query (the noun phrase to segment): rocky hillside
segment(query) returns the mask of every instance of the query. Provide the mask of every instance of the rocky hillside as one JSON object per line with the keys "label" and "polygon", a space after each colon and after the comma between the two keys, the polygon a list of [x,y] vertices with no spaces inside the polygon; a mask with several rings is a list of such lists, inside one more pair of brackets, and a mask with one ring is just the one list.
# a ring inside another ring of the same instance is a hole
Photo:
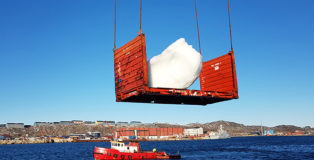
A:
{"label": "rocky hillside", "polygon": [[[216,122],[204,123],[205,124],[194,123],[188,124],[188,126],[193,127],[201,127],[205,130],[203,131],[215,131],[220,127],[218,126],[222,125],[224,129],[225,130],[232,136],[246,136],[250,133],[255,132],[260,132],[261,130],[261,126],[247,125],[237,123],[233,122],[225,121],[214,121]],[[291,125],[281,125],[273,127],[262,126],[263,130],[274,130],[274,132],[295,132],[296,130],[300,130],[304,131],[314,129],[312,128],[303,128]]]}
{"label": "rocky hillside", "polygon": [[[53,126],[49,126],[33,127],[22,129],[14,129],[0,128],[0,135],[9,135],[13,137],[23,137],[27,135],[31,137],[46,136],[68,136],[73,133],[76,134],[87,134],[87,132],[94,132],[96,131],[101,132],[101,136],[110,136],[112,135],[109,127],[102,125],[57,125]],[[225,130],[232,136],[247,136],[251,133],[256,132],[260,132],[261,126],[246,125],[233,122],[225,121],[217,121],[213,122],[201,124],[199,123],[193,123],[186,125],[173,124],[163,123],[158,123],[142,126],[144,125],[138,127],[142,127],[146,128],[155,127],[171,127],[180,128],[178,127],[187,128],[202,127],[205,132],[212,131],[217,131],[217,130],[221,124]],[[263,126],[263,130],[274,130],[275,133],[282,132],[294,132],[297,130],[308,132],[313,132],[314,128],[308,126],[303,128],[297,126],[289,125],[278,125],[280,126],[271,127]],[[117,130],[114,126],[112,130]]]}

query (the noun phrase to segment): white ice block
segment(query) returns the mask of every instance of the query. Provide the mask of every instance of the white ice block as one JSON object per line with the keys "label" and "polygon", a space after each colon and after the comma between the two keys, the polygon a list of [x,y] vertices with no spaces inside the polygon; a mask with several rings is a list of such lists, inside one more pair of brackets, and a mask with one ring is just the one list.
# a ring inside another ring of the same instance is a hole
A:
{"label": "white ice block", "polygon": [[160,88],[170,88],[183,89],[187,88],[193,84],[195,80],[199,77],[202,67],[202,56],[190,45],[188,45],[184,38],[180,38],[172,44],[159,55],[155,56],[149,60],[148,65],[149,87]]}

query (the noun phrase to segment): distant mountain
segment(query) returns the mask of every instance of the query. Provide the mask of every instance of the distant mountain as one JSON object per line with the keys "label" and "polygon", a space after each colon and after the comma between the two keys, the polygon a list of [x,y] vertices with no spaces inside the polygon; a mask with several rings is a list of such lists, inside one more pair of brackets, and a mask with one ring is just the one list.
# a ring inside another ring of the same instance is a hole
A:
{"label": "distant mountain", "polygon": [[292,125],[279,125],[271,128],[277,132],[295,132],[297,130],[304,130],[300,127],[299,127]]}
{"label": "distant mountain", "polygon": [[[255,132],[260,132],[261,130],[261,126],[251,125],[246,125],[233,122],[225,121],[221,121],[216,121],[208,123],[201,124],[199,123],[191,123],[186,126],[193,127],[201,127],[205,130],[203,131],[216,131],[221,124],[226,131],[231,135],[229,136],[246,136],[250,133]],[[294,132],[297,130],[304,130],[304,128],[299,127],[291,125],[281,125],[273,127],[262,126],[263,130],[273,130],[276,132]]]}
{"label": "distant mountain", "polygon": [[[72,133],[81,134],[87,134],[87,132],[98,131],[104,136],[108,136],[112,135],[110,129],[105,125],[57,125],[53,126],[32,127],[23,129],[14,129],[10,128],[0,127],[0,135],[8,134],[14,137],[18,137],[27,135],[32,136],[40,136],[44,135],[57,136],[66,136]],[[205,132],[217,131],[217,130],[221,124],[224,130],[226,130],[230,136],[247,136],[251,133],[256,132],[261,132],[261,126],[255,125],[246,125],[238,123],[220,120],[220,121],[209,122],[204,124],[200,123],[192,123],[185,125],[163,123],[145,124],[147,125],[137,126],[140,128],[151,128],[149,127],[158,128],[168,127],[183,128],[189,128],[202,127]],[[314,128],[307,126],[303,128],[297,126],[291,125],[277,125],[279,126],[272,127],[262,126],[263,130],[274,130],[275,133],[279,133],[294,132],[297,130],[306,131],[304,132],[312,133],[314,132]],[[120,127],[111,127],[115,130]]]}

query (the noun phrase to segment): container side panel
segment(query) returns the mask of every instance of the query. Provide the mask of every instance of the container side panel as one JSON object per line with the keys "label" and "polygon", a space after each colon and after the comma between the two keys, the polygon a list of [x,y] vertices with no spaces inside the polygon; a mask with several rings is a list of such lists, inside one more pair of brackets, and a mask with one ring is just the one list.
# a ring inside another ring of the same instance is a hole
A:
{"label": "container side panel", "polygon": [[228,93],[232,94],[234,98],[238,98],[238,91],[236,75],[235,68],[234,54],[231,50],[228,54],[221,56],[206,62],[203,62],[203,66],[200,77],[201,90],[204,91],[221,92]]}
{"label": "container side panel", "polygon": [[161,128],[157,128],[156,130],[157,136],[161,136]]}
{"label": "container side panel", "polygon": [[169,135],[173,135],[173,131],[172,128],[168,128],[168,133]]}
{"label": "container side panel", "polygon": [[114,51],[114,61],[115,79],[115,83],[116,97],[118,102],[123,100],[121,97],[126,94],[137,90],[142,89],[148,84],[147,69],[146,49],[145,42],[145,37],[143,33],[126,44],[119,48]]}
{"label": "container side panel", "polygon": [[178,128],[179,135],[183,135],[183,128]]}

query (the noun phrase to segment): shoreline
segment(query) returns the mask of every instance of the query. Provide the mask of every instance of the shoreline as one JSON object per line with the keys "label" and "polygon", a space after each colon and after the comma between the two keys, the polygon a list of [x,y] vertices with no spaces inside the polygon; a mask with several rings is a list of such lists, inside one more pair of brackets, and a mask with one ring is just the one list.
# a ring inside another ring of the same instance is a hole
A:
{"label": "shoreline", "polygon": [[[58,139],[60,140],[51,139],[49,140],[45,139],[43,140],[4,140],[0,140],[0,145],[4,145],[23,144],[35,144],[54,143],[80,143],[99,142],[110,142],[111,140],[96,139],[92,140],[78,139],[80,140],[66,139]],[[203,140],[224,140],[222,139],[218,139],[200,138],[178,138],[176,139],[163,139],[145,140],[123,140],[123,142],[154,142],[161,141],[159,142],[166,141],[187,141],[198,140],[196,141]],[[244,137],[242,138],[251,137],[295,137],[310,136],[314,136],[314,135],[289,135],[285,136],[244,136],[230,137],[225,139],[234,138],[239,138]]]}

